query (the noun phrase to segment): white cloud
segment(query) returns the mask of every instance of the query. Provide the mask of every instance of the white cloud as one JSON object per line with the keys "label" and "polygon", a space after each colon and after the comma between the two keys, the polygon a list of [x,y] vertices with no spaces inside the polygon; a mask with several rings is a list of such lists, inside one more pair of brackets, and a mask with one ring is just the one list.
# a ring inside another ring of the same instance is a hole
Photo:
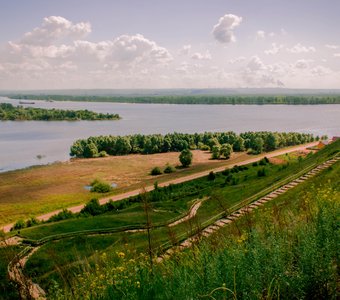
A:
{"label": "white cloud", "polygon": [[229,60],[228,63],[233,64],[244,62],[246,59],[247,58],[243,56],[239,56],[241,57],[238,57],[234,59]]}
{"label": "white cloud", "polygon": [[340,53],[334,53],[333,56],[336,57],[340,57]]}
{"label": "white cloud", "polygon": [[266,34],[265,31],[261,30],[258,30],[256,33],[256,39],[259,40],[264,39],[266,38]]}
{"label": "white cloud", "polygon": [[325,45],[326,48],[335,50],[340,48],[340,45],[328,44]]}
{"label": "white cloud", "polygon": [[272,48],[264,51],[265,54],[270,55],[274,55],[278,53],[283,47],[283,45],[277,45],[276,43],[272,43]]}
{"label": "white cloud", "polygon": [[242,21],[242,17],[237,16],[232,14],[227,14],[222,17],[221,17],[216,25],[214,25],[212,32],[213,35],[216,40],[221,43],[228,43],[235,42],[236,38],[235,37],[233,31],[237,26],[239,26]]}
{"label": "white cloud", "polygon": [[192,55],[191,58],[197,60],[211,60],[212,56],[211,58],[211,55],[209,51],[205,51],[207,52],[204,54],[197,52]]}
{"label": "white cloud", "polygon": [[286,50],[291,53],[295,53],[295,54],[299,53],[303,53],[316,52],[316,51],[315,47],[311,46],[305,46],[299,43],[297,44],[291,48],[287,48]]}
{"label": "white cloud", "polygon": [[32,31],[25,33],[23,37],[20,41],[21,44],[32,45],[37,45],[44,46],[48,45],[52,42],[60,39],[68,37],[75,38],[81,38],[87,36],[91,31],[91,27],[90,23],[86,22],[74,23],[62,17],[58,16],[51,16],[43,19],[41,26],[36,28]]}
{"label": "white cloud", "polygon": [[300,69],[307,69],[309,66],[310,62],[312,62],[312,60],[309,60],[301,59],[297,61],[296,61],[295,65],[294,63],[295,68]]}
{"label": "white cloud", "polygon": [[251,71],[256,71],[260,70],[265,69],[264,63],[261,60],[258,56],[253,56],[248,63],[247,66]]}
{"label": "white cloud", "polygon": [[190,52],[192,47],[189,43],[188,45],[184,45],[179,51],[178,53],[181,55],[188,55]]}

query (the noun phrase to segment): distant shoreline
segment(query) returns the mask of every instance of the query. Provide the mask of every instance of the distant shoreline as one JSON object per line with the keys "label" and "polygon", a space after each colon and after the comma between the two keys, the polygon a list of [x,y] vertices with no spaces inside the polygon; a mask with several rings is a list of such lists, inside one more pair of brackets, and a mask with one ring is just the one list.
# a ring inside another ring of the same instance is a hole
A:
{"label": "distant shoreline", "polygon": [[53,94],[10,94],[5,97],[25,101],[39,100],[50,101],[64,101],[87,102],[101,102],[124,103],[153,104],[190,104],[225,105],[308,105],[331,104],[340,104],[340,94],[323,94],[289,95],[262,95],[258,94],[250,95],[169,95],[157,95],[119,96],[115,95],[111,96],[81,95]]}

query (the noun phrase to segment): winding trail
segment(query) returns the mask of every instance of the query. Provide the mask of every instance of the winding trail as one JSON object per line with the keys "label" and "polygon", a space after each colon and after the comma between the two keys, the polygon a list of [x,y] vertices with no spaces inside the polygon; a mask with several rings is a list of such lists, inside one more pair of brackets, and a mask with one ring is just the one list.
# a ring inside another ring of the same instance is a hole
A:
{"label": "winding trail", "polygon": [[[270,152],[261,154],[249,159],[237,163],[237,165],[244,165],[258,161],[265,157],[269,158],[296,151],[300,151],[318,144],[318,142],[314,142],[310,143],[277,150]],[[176,184],[185,182],[202,177],[207,176],[211,171],[216,172],[220,172],[228,168],[232,168],[236,164],[229,164],[226,161],[226,165],[190,175],[189,175],[174,179],[158,184],[159,187],[163,187],[172,184]],[[106,197],[99,199],[99,203],[102,205],[110,201],[119,201],[139,194],[142,192],[141,189],[135,189],[135,190],[120,194]],[[61,212],[63,210],[61,209],[42,215],[35,217],[41,221],[46,221],[51,217]],[[77,213],[81,211],[85,204],[80,205],[68,208],[67,209],[73,213]],[[13,223],[3,226],[2,229],[5,232],[9,232],[14,225]],[[144,188],[146,192],[152,191],[154,189],[154,185],[151,185]]]}

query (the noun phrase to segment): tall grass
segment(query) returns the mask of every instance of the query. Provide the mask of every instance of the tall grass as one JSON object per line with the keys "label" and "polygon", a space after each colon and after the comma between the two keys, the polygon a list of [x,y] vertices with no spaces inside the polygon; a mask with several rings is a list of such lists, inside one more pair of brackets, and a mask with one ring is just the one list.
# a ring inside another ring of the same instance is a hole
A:
{"label": "tall grass", "polygon": [[89,266],[85,273],[75,278],[71,288],[63,291],[55,285],[50,292],[50,299],[200,299],[336,299],[337,291],[339,252],[339,229],[338,216],[340,215],[339,166],[336,166],[323,176],[332,180],[316,187],[306,186],[298,192],[293,190],[262,209],[241,219],[237,223],[227,227],[192,249],[176,255],[170,259],[154,266],[151,275],[147,257],[143,254],[137,258],[133,251],[117,253],[114,259],[108,259],[104,253],[93,268]]}

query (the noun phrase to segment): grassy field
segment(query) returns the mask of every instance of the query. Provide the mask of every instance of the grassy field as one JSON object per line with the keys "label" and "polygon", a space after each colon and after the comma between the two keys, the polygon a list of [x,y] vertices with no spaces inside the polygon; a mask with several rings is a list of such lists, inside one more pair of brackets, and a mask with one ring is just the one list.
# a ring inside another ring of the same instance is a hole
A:
{"label": "grassy field", "polygon": [[192,168],[178,170],[174,173],[155,177],[149,174],[152,168],[156,166],[164,168],[167,163],[175,166],[179,164],[178,157],[180,153],[170,153],[147,155],[134,155],[93,159],[79,159],[66,163],[59,163],[46,166],[42,166],[0,174],[0,226],[16,221],[21,218],[27,218],[59,209],[85,203],[97,195],[87,191],[83,188],[96,178],[118,184],[118,188],[112,193],[115,194],[139,188],[143,185],[152,185],[154,181],[161,182],[227,164],[237,163],[249,157],[246,153],[236,153],[229,161],[218,161],[210,160],[210,152],[193,151],[194,155]]}
{"label": "grassy field", "polygon": [[217,232],[195,248],[186,251],[161,264],[155,265],[152,274],[145,256],[137,257],[134,251],[126,246],[119,249],[124,255],[114,253],[115,259],[108,259],[108,253],[113,250],[109,247],[105,253],[95,255],[92,263],[84,262],[82,275],[69,279],[72,283],[73,295],[69,290],[62,293],[66,299],[196,299],[279,299],[337,299],[337,265],[339,236],[337,231],[340,199],[340,162],[315,177],[290,190],[258,210]]}
{"label": "grassy field", "polygon": [[[251,196],[256,193],[290,175],[296,173],[311,163],[321,158],[325,159],[330,152],[324,151],[312,157],[308,157],[301,161],[293,160],[286,168],[281,165],[272,164],[266,166],[267,176],[257,177],[257,171],[264,166],[248,166],[249,169],[235,174],[235,178],[239,179],[237,184],[231,185],[225,185],[225,176],[217,173],[214,181],[208,181],[206,177],[182,184],[191,189],[195,186],[210,186],[208,193],[213,192],[211,199],[204,202],[194,219],[173,227],[171,232],[166,228],[153,229],[152,234],[152,244],[155,254],[161,245],[170,241],[170,243],[177,242],[181,236],[193,234],[200,228],[201,224],[216,214],[223,211],[221,204],[213,198],[220,197],[223,201],[223,205],[228,208]],[[116,234],[102,236],[78,237],[48,243],[32,256],[27,265],[28,274],[45,287],[49,286],[51,278],[58,280],[59,284],[65,284],[62,279],[71,277],[70,270],[74,271],[73,264],[82,267],[84,260],[94,262],[98,254],[91,245],[96,244],[95,250],[112,254],[123,250],[127,247],[132,251],[147,252],[147,238],[146,233],[114,233]],[[21,234],[26,237],[37,238],[48,235],[85,229],[93,227],[98,228],[116,224],[113,216],[103,215],[86,219],[69,220],[30,228],[22,230]],[[292,189],[292,195],[316,182],[321,182],[321,177],[325,180],[332,178],[339,170],[339,163],[331,170],[330,177],[320,175],[309,182],[304,183],[301,188]],[[120,212],[119,219],[128,221],[131,210],[139,210],[134,206]],[[174,207],[183,209],[188,208],[187,202],[194,198],[186,196],[185,201]],[[162,215],[153,214],[152,221],[156,222],[162,220]],[[157,207],[170,209],[168,200]],[[106,237],[116,241],[109,245],[104,242]],[[72,258],[68,260],[70,249],[75,249]],[[84,247],[78,247],[78,238],[83,242]],[[140,219],[136,218],[137,222],[143,220],[143,214],[140,210]],[[67,267],[72,261],[72,268]],[[116,226],[122,225],[118,222]],[[67,247],[63,246],[66,242]]]}

